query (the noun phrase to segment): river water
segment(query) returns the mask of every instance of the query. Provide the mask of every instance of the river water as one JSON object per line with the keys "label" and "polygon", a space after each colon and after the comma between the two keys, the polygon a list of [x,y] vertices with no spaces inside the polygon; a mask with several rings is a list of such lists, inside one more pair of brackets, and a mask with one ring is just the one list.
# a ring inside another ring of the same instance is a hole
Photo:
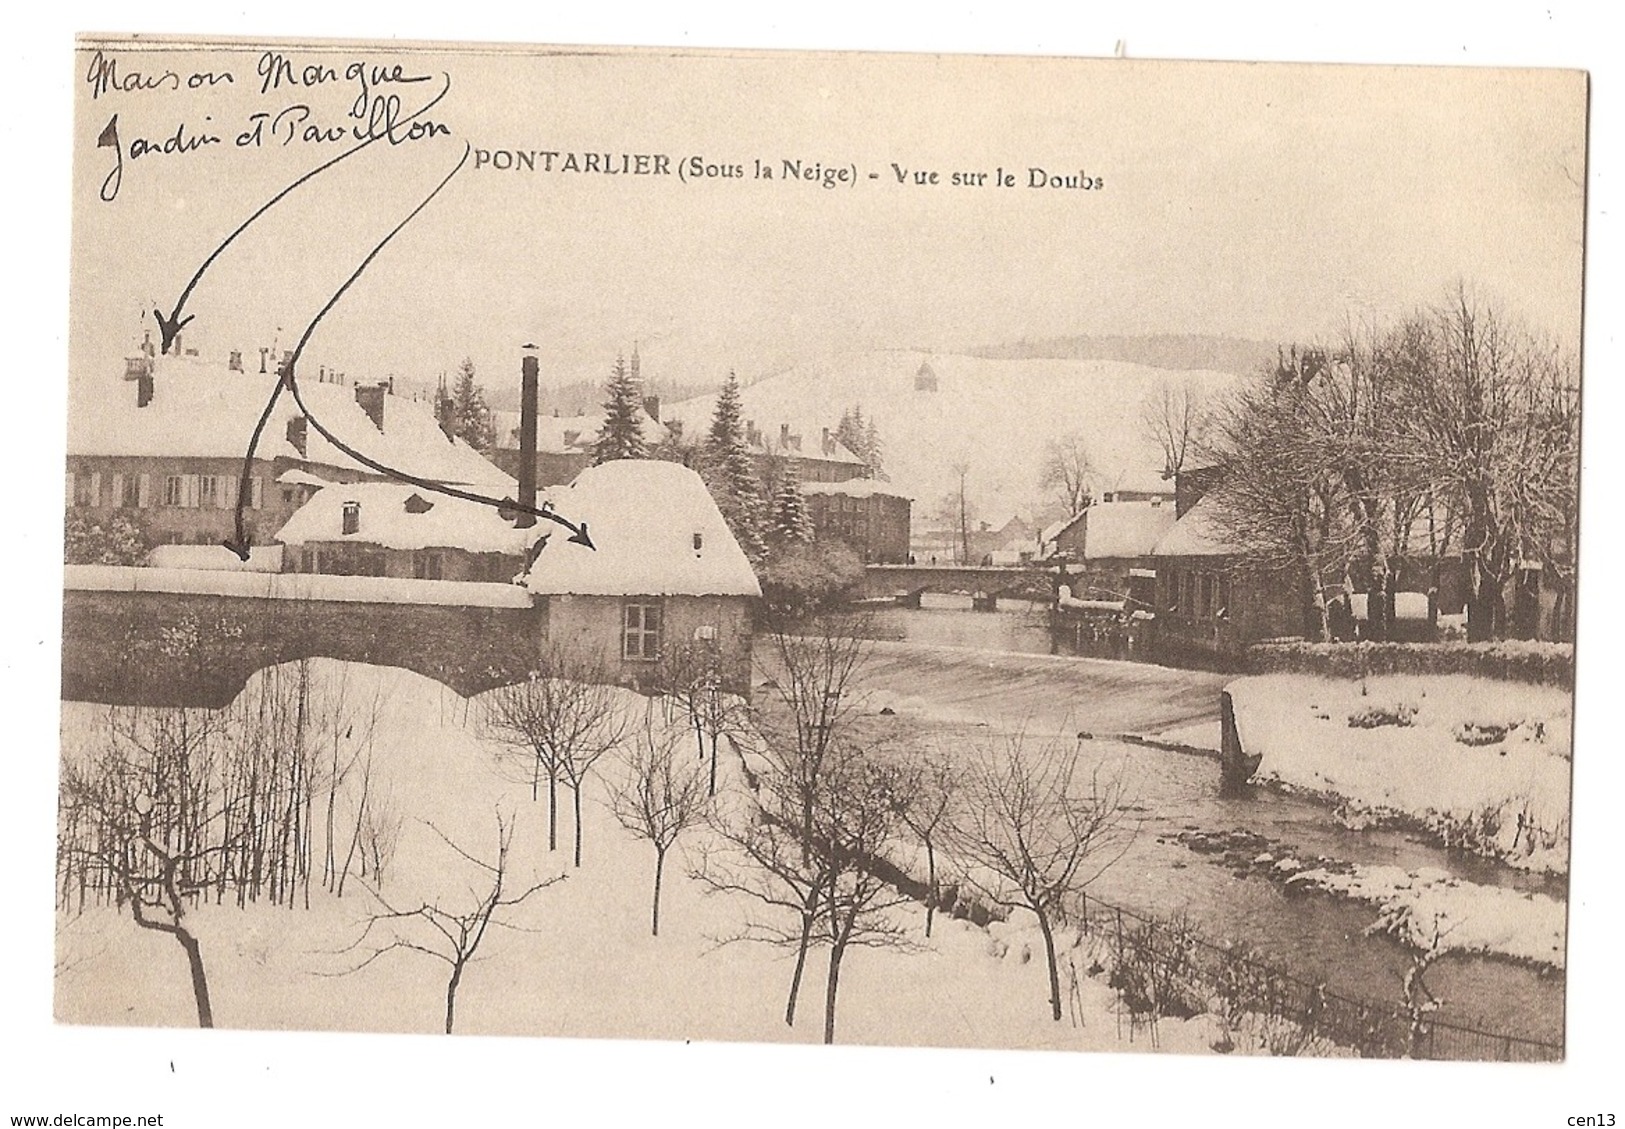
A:
{"label": "river water", "polygon": [[[1346,829],[1321,805],[1256,787],[1233,799],[1219,796],[1217,762],[1113,739],[1122,732],[1150,733],[1210,720],[1217,729],[1217,690],[1224,676],[1097,659],[1052,657],[1044,606],[1002,603],[998,612],[971,612],[968,598],[927,595],[922,609],[882,609],[872,619],[877,653],[864,672],[864,691],[894,710],[887,722],[952,749],[987,740],[991,730],[1026,729],[1032,739],[1059,733],[1070,743],[1080,729],[1092,733],[1088,747],[1110,771],[1119,771],[1143,822],[1125,855],[1091,886],[1091,894],[1134,910],[1185,917],[1208,939],[1243,942],[1301,975],[1323,980],[1338,993],[1381,1002],[1398,1002],[1412,954],[1392,939],[1364,935],[1376,915],[1372,907],[1317,895],[1290,897],[1264,877],[1238,874],[1176,841],[1180,831],[1248,831],[1288,844],[1301,860],[1322,856],[1358,864],[1443,869],[1471,882],[1564,895],[1562,885],[1437,847],[1399,831]],[[1563,1040],[1565,978],[1498,959],[1452,955],[1435,964],[1426,977],[1429,988],[1445,1002],[1439,1017],[1553,1043]]]}

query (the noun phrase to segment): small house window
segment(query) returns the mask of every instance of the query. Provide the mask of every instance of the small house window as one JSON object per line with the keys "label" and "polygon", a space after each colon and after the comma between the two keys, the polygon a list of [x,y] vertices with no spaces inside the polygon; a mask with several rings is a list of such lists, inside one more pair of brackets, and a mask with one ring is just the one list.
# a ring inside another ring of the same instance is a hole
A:
{"label": "small house window", "polygon": [[120,492],[119,505],[125,508],[139,508],[143,502],[140,476],[131,474],[123,477],[120,484]]}
{"label": "small house window", "polygon": [[185,475],[168,475],[165,480],[164,505],[174,507],[186,506]]}
{"label": "small house window", "polygon": [[360,504],[356,501],[347,501],[342,504],[341,535],[352,535],[357,533],[359,529],[359,518]]}
{"label": "small house window", "polygon": [[198,499],[196,504],[201,507],[218,508],[222,503],[222,494],[218,476],[212,475],[203,475],[198,477]]}
{"label": "small house window", "polygon": [[437,580],[442,579],[443,573],[442,555],[437,552],[420,552],[414,554],[414,571],[416,579],[424,579]]}
{"label": "small house window", "polygon": [[624,604],[623,633],[623,659],[630,661],[655,661],[659,658],[662,620],[662,610],[659,602],[645,601],[635,601]]}

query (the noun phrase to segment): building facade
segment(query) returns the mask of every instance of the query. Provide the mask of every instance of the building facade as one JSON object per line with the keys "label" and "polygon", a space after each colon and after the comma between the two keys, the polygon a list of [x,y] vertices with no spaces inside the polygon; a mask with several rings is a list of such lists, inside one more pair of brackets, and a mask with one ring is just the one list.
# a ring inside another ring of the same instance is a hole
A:
{"label": "building facade", "polygon": [[815,537],[822,540],[839,540],[850,546],[865,563],[892,564],[908,563],[910,548],[911,499],[885,490],[873,480],[857,479],[843,482],[807,482],[802,484]]}

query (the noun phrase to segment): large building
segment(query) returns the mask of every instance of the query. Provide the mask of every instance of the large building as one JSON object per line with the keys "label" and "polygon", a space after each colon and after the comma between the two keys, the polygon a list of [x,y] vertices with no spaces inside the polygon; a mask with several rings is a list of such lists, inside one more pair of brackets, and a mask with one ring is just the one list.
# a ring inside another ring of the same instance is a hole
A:
{"label": "large building", "polygon": [[869,479],[854,479],[842,482],[803,482],[801,488],[806,499],[815,537],[819,539],[835,539],[847,543],[865,563],[907,564],[910,551],[911,499],[885,489],[885,484]]}
{"label": "large building", "polygon": [[[150,344],[126,363],[125,381],[85,382],[69,416],[65,502],[69,509],[99,523],[124,510],[157,545],[217,546],[234,536],[237,501],[243,497],[246,529],[255,544],[267,545],[286,521],[326,483],[382,480],[385,476],[335,446],[301,413],[292,395],[284,390],[266,420],[251,459],[247,450],[278,377],[265,354],[246,367],[239,352],[219,364],[192,355],[154,356]],[[319,369],[298,382],[301,395],[316,420],[344,445],[377,463],[426,479],[511,493],[513,481],[462,441],[448,438],[437,425],[430,404],[393,395],[388,383],[343,384]]]}

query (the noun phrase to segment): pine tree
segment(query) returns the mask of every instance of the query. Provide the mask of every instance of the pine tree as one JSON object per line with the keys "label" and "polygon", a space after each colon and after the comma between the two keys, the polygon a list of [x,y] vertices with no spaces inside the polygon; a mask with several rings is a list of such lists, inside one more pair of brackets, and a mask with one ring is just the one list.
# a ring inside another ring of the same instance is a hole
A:
{"label": "pine tree", "polygon": [[487,452],[495,446],[495,427],[491,412],[485,400],[483,390],[475,380],[475,369],[471,358],[466,358],[459,367],[450,409],[454,436],[462,439],[477,450]]}
{"label": "pine tree", "polygon": [[640,391],[636,375],[628,370],[624,356],[618,356],[606,389],[605,416],[594,450],[594,465],[620,459],[641,459],[647,457],[647,449],[642,430]]}
{"label": "pine tree", "polygon": [[771,507],[770,536],[774,546],[809,542],[814,538],[810,512],[801,488],[794,461],[787,458],[780,460],[778,483],[773,495]]}
{"label": "pine tree", "polygon": [[866,465],[868,478],[882,475],[882,445],[874,419],[864,420],[860,405],[854,405],[843,413],[834,436]]}
{"label": "pine tree", "polygon": [[762,494],[745,438],[738,381],[731,372],[719,395],[707,442],[704,476],[718,506],[742,548],[753,561],[759,561],[766,554],[762,528]]}
{"label": "pine tree", "polygon": [[442,431],[449,440],[458,436],[455,403],[448,389],[444,373],[440,378],[434,401],[434,412],[436,420]]}

